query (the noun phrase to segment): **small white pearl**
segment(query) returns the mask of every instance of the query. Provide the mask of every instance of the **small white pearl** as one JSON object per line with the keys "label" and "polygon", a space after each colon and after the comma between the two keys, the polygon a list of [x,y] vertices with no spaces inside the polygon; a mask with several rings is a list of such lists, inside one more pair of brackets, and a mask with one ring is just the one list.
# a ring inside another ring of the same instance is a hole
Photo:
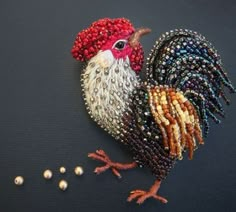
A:
{"label": "small white pearl", "polygon": [[83,175],[84,172],[82,167],[80,166],[76,166],[78,167],[75,167],[74,171],[76,175],[80,176]]}
{"label": "small white pearl", "polygon": [[22,176],[18,176],[14,179],[14,183],[19,186],[22,185],[23,185],[24,181],[24,178]]}
{"label": "small white pearl", "polygon": [[43,174],[44,178],[48,180],[52,178],[53,174],[51,170],[47,169],[49,170],[45,170]]}
{"label": "small white pearl", "polygon": [[59,188],[63,191],[64,191],[68,188],[68,184],[67,181],[63,180],[62,179],[59,183]]}
{"label": "small white pearl", "polygon": [[66,172],[66,168],[64,167],[60,167],[60,169],[59,170],[61,174],[64,174]]}

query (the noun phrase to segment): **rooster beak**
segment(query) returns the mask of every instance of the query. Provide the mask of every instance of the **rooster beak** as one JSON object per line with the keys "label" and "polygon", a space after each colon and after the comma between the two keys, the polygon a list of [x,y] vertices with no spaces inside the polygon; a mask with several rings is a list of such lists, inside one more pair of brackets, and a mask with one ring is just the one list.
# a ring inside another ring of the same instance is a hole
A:
{"label": "rooster beak", "polygon": [[129,39],[129,43],[131,47],[136,47],[134,46],[138,45],[139,41],[142,36],[147,34],[151,32],[151,29],[147,28],[140,28],[138,29],[133,33]]}

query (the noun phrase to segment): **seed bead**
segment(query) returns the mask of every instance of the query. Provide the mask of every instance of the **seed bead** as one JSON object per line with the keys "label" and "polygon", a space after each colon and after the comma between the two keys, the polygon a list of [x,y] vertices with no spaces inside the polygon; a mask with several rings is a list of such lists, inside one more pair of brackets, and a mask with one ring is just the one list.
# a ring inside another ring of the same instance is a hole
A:
{"label": "seed bead", "polygon": [[43,172],[43,177],[48,180],[52,178],[53,174],[51,170],[48,169]]}
{"label": "seed bead", "polygon": [[66,173],[66,168],[62,166],[61,168],[60,166],[59,172],[62,174]]}
{"label": "seed bead", "polygon": [[14,181],[15,185],[20,186],[24,184],[24,178],[22,176],[19,176],[15,177]]}
{"label": "seed bead", "polygon": [[76,175],[80,176],[83,175],[84,172],[82,167],[80,166],[76,166],[78,167],[75,167],[74,171]]}
{"label": "seed bead", "polygon": [[64,191],[68,188],[68,184],[67,181],[63,180],[62,179],[59,183],[59,188],[63,191]]}

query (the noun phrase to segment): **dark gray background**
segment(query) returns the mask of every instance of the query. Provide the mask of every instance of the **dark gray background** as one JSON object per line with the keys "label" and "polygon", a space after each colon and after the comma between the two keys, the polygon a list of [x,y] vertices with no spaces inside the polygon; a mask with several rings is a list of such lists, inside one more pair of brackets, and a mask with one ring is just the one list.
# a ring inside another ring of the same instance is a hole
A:
{"label": "dark gray background", "polygon": [[[127,151],[93,123],[87,115],[81,95],[81,90],[79,79],[81,64],[71,59],[70,50],[77,32],[85,28],[97,19],[105,17],[128,17],[136,27],[145,26],[152,28],[153,32],[142,40],[146,55],[158,36],[165,31],[175,28],[189,28],[201,32],[212,42],[219,51],[232,81],[236,84],[236,12],[236,1],[197,0],[161,1],[120,1],[89,1],[69,0],[71,1],[53,0],[49,1],[43,0],[1,0],[0,5],[0,100],[0,212],[32,212],[89,211],[157,211],[161,212],[174,211],[220,211],[236,211],[235,199],[236,187],[235,152],[236,148],[235,135],[235,115],[236,95],[232,96],[232,105],[226,109],[227,116],[222,125],[212,125],[210,133],[205,146],[200,148],[196,153],[193,161],[185,160],[177,164],[161,187],[160,194],[168,198],[169,202],[166,206],[153,200],[149,200],[141,206],[125,203],[130,190],[138,188],[148,189],[155,180],[146,168],[123,172],[123,180],[118,180],[109,172],[96,176],[91,172],[99,163],[87,159],[87,153],[102,148],[110,154],[114,160],[126,162],[132,160]],[[42,171],[47,168],[51,168],[55,175],[51,182],[45,182],[42,176]],[[69,189],[64,193],[58,190],[57,183],[62,177],[69,181]],[[72,170],[75,165],[82,165],[85,170],[85,175],[79,179],[74,175]],[[14,175],[23,175],[25,179],[25,186],[18,188],[13,183]],[[58,173],[58,168],[62,165],[67,166],[67,173],[64,177]]]}

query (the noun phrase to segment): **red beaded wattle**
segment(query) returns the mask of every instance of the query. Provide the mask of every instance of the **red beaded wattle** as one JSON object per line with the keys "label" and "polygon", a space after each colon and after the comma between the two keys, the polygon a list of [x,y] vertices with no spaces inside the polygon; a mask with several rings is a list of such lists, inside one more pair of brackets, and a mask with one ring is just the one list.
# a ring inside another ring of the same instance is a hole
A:
{"label": "red beaded wattle", "polygon": [[131,35],[136,31],[130,21],[124,18],[111,19],[109,18],[104,18],[92,23],[90,27],[86,29],[79,32],[77,36],[71,51],[72,54],[75,59],[83,62],[89,60],[97,54],[99,50],[105,50],[110,49],[116,58],[124,58],[127,56],[129,57],[131,68],[135,71],[140,71],[142,67],[144,59],[144,55],[143,50],[141,45],[139,44],[133,48],[128,43],[126,48],[122,51],[117,50],[111,48],[115,41],[122,39],[126,39],[128,40]]}
{"label": "red beaded wattle", "polygon": [[144,54],[142,46],[139,43],[138,45],[134,47],[132,52],[129,58],[130,60],[131,67],[134,71],[138,72],[136,71],[141,71],[144,59]]}

